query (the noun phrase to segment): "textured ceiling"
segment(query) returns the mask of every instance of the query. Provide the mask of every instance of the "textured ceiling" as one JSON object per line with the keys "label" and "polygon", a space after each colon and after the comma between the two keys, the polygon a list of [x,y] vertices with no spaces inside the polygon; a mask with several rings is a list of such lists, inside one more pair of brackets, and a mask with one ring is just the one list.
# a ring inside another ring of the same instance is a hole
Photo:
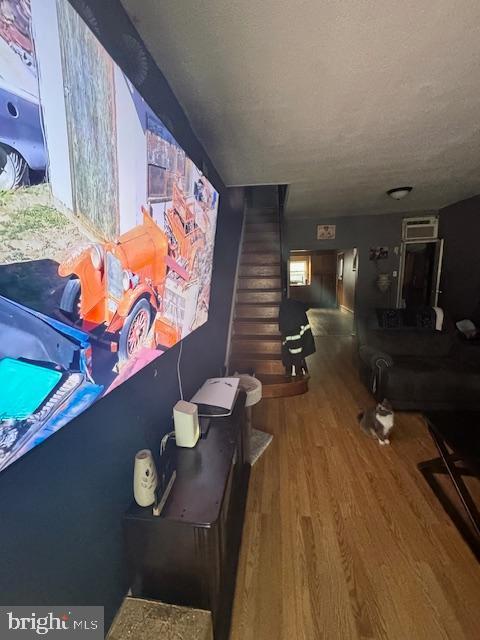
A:
{"label": "textured ceiling", "polygon": [[[480,1],[474,0],[303,0],[141,0],[121,1],[183,106],[192,125],[227,185],[290,184],[286,215],[323,216],[431,209],[480,193]],[[397,203],[384,195],[388,188],[412,184],[415,191],[405,200]]]}

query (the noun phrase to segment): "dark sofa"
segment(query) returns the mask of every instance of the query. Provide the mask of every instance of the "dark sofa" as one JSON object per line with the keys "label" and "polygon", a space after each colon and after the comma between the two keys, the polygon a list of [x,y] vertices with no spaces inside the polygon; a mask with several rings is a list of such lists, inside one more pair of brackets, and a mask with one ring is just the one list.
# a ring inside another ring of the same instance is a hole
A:
{"label": "dark sofa", "polygon": [[388,399],[396,410],[452,410],[459,409],[480,410],[480,345],[460,341],[452,321],[445,317],[441,332],[436,330],[432,310],[410,313],[405,310],[377,310],[372,315],[357,322],[359,353],[359,369],[361,379],[377,400]]}

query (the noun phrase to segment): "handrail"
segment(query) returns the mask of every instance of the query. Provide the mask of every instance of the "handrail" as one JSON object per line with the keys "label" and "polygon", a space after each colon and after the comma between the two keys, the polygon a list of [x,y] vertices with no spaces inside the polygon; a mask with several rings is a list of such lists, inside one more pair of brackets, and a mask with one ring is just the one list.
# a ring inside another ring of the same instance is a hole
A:
{"label": "handrail", "polygon": [[282,300],[288,297],[288,269],[287,258],[285,254],[286,250],[284,246],[283,239],[284,205],[288,185],[279,185],[277,194],[278,204],[277,203],[278,210],[280,249],[281,282],[282,294]]}

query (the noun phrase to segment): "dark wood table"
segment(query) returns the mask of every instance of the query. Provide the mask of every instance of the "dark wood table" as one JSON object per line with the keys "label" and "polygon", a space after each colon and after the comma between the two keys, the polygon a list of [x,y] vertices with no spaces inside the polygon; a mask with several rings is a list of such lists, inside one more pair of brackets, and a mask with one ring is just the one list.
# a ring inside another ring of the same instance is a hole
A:
{"label": "dark wood table", "polygon": [[[480,515],[476,504],[463,480],[464,476],[480,477],[480,412],[457,412],[440,411],[438,412],[428,412],[424,414],[430,434],[439,453],[439,457],[421,463],[417,466],[421,472],[445,510],[479,561],[480,559]],[[472,525],[470,527],[456,506],[443,489],[436,478],[437,474],[448,474]]]}
{"label": "dark wood table", "polygon": [[228,640],[248,485],[250,467],[247,460],[247,435],[245,411],[246,393],[240,392],[231,416],[212,418],[207,436],[199,440],[194,448],[177,448],[177,477],[161,515],[154,517],[151,508],[143,508],[133,503],[126,513],[123,521],[133,596],[212,611],[215,640]]}

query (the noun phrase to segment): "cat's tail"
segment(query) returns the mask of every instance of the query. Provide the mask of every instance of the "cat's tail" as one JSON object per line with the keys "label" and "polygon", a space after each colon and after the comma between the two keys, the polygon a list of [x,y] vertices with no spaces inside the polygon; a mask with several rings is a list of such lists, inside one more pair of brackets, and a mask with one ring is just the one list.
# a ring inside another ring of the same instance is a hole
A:
{"label": "cat's tail", "polygon": [[357,421],[360,423],[362,421],[365,414],[364,410],[361,410],[357,415]]}

